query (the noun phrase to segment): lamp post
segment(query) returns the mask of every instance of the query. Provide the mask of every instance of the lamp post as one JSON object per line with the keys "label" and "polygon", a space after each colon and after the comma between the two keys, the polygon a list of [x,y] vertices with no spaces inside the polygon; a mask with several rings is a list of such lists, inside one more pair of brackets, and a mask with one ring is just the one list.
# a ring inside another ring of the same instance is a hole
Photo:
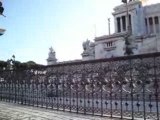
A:
{"label": "lamp post", "polygon": [[[5,17],[7,16],[3,15],[4,7],[3,9],[2,2],[0,0],[0,15],[1,15]],[[4,34],[5,30],[4,29],[0,29],[0,36]]]}
{"label": "lamp post", "polygon": [[[132,33],[130,21],[129,15],[128,4],[128,0],[122,0],[122,2],[126,4],[126,17],[127,21],[126,19],[127,27],[127,35],[124,37],[125,41],[125,53],[123,54],[128,55],[132,55],[133,54],[132,47],[132,43],[131,45],[132,39],[131,37]],[[129,0],[130,3],[132,0]]]}
{"label": "lamp post", "polygon": [[1,1],[0,2],[0,15],[3,15],[1,16],[6,17],[3,13],[4,9],[2,5],[3,5]]}

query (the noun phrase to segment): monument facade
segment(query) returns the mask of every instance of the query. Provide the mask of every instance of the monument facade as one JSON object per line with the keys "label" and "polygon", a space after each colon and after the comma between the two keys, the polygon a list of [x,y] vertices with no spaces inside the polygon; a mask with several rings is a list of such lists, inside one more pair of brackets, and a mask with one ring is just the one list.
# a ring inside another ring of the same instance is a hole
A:
{"label": "monument facade", "polygon": [[[85,48],[82,54],[82,58],[83,60],[96,59],[110,58],[112,57],[125,56],[126,45],[125,42],[125,36],[127,35],[127,16],[128,18],[131,31],[131,36],[127,39],[131,39],[131,43],[132,43],[130,47],[132,48],[133,54],[134,55],[147,53],[160,52],[160,3],[146,6],[143,6],[141,1],[137,0],[131,0],[133,1],[129,1],[126,5],[125,3],[121,5],[115,7],[113,12],[112,14],[114,18],[114,23],[115,31],[113,34],[109,35],[105,35],[97,37],[95,37],[94,42],[94,53],[93,57],[89,57],[83,53],[87,52],[86,51]],[[91,52],[92,50],[87,49]],[[128,12],[128,16],[127,15],[127,11]]]}

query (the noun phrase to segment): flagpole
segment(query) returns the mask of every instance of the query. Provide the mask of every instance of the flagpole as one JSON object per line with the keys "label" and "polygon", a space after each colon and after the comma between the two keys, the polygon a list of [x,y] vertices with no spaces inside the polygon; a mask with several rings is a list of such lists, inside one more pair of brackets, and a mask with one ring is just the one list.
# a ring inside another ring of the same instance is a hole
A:
{"label": "flagpole", "polygon": [[108,18],[108,30],[110,36],[110,18]]}
{"label": "flagpole", "polygon": [[128,5],[128,1],[126,0],[126,11],[127,23],[127,31],[128,37],[131,33],[131,29],[129,16],[129,12]]}

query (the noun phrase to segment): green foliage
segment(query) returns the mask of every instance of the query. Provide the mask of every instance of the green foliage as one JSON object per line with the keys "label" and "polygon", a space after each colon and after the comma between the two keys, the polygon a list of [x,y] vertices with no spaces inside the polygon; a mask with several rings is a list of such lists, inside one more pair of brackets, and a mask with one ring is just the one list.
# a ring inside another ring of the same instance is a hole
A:
{"label": "green foliage", "polygon": [[13,70],[26,69],[36,69],[40,67],[43,67],[43,65],[38,64],[33,61],[24,62],[22,63],[19,61],[8,60],[6,61],[0,61],[0,70],[8,70],[15,69]]}
{"label": "green foliage", "polygon": [[0,70],[2,70],[6,68],[7,68],[8,63],[5,61],[0,61]]}

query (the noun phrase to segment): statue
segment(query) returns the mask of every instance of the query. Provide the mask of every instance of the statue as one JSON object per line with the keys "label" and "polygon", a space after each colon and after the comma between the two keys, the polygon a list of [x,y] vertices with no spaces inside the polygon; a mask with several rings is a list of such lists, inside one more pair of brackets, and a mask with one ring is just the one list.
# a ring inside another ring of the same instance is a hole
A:
{"label": "statue", "polygon": [[49,49],[49,53],[48,54],[49,58],[55,58],[55,52],[51,46]]}
{"label": "statue", "polygon": [[53,52],[54,51],[52,47],[49,48],[50,52]]}
{"label": "statue", "polygon": [[89,42],[91,41],[87,39],[84,43],[83,41],[82,47],[83,45],[83,50],[84,50],[82,54],[82,57],[87,60],[92,59],[94,59],[95,55],[95,48],[94,50],[95,44],[93,42]]}
{"label": "statue", "polygon": [[84,51],[90,50],[89,49],[90,42],[87,38],[86,42],[83,42],[83,47]]}
{"label": "statue", "polygon": [[48,57],[47,62],[48,66],[49,65],[55,64],[57,61],[55,54],[55,52],[51,46],[49,49]]}

